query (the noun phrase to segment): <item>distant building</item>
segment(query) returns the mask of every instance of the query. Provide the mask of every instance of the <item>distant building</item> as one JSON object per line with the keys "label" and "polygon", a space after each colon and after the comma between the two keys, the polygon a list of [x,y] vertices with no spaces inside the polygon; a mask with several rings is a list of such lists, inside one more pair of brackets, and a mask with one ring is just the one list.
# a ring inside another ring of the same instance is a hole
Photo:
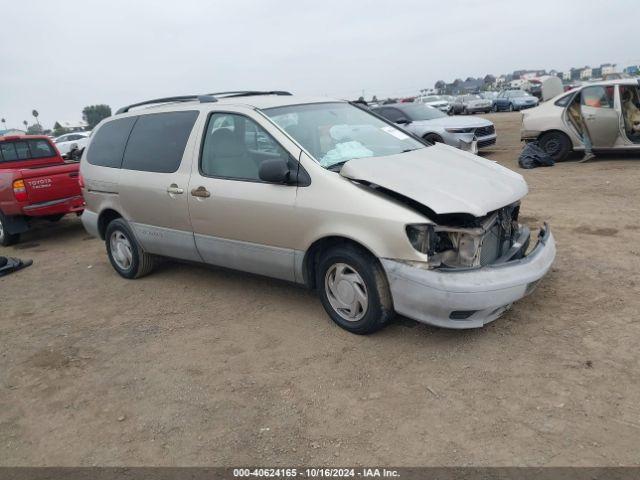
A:
{"label": "distant building", "polygon": [[605,63],[607,64],[602,64],[600,67],[602,76],[613,73],[615,73],[616,69],[616,64]]}
{"label": "distant building", "polygon": [[593,70],[592,68],[588,66],[582,69],[581,70],[580,75],[580,79],[585,80],[592,78],[593,74]]}
{"label": "distant building", "polygon": [[631,75],[640,75],[640,65],[632,65],[624,68],[624,73]]}
{"label": "distant building", "polygon": [[56,124],[68,131],[80,131],[85,130],[88,126],[87,122],[82,120],[74,121],[66,121],[57,121]]}

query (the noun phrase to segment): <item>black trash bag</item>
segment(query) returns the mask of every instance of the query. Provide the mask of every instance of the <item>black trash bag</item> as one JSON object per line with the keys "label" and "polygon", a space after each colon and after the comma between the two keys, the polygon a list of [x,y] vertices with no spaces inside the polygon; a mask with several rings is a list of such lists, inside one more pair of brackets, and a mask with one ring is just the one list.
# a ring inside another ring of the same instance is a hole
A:
{"label": "black trash bag", "polygon": [[27,267],[33,264],[33,260],[26,260],[24,261],[16,258],[6,257],[0,257],[0,277]]}
{"label": "black trash bag", "polygon": [[553,160],[536,142],[532,142],[526,144],[518,159],[519,166],[525,169],[529,169],[539,167],[546,167],[555,165]]}

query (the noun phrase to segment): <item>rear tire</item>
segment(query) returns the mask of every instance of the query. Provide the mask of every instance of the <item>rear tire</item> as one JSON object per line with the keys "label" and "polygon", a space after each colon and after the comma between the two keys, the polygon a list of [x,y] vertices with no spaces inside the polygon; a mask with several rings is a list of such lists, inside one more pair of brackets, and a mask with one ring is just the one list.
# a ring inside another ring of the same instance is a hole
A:
{"label": "rear tire", "polygon": [[538,145],[556,162],[565,161],[572,150],[572,146],[571,141],[567,135],[558,131],[550,131],[552,132],[547,132],[541,135],[538,141]]}
{"label": "rear tire", "polygon": [[395,316],[392,299],[385,272],[378,260],[365,250],[353,245],[346,244],[332,248],[321,255],[318,265],[316,283],[324,309],[335,323],[344,329],[355,334],[370,334],[382,328]]}
{"label": "rear tire", "polygon": [[123,277],[129,279],[133,279],[140,278],[150,273],[153,269],[155,262],[155,258],[151,255],[145,252],[136,240],[130,228],[125,220],[120,217],[111,221],[106,228],[105,241],[108,256],[111,263],[116,272]]}
{"label": "rear tire", "polygon": [[10,234],[7,229],[7,217],[0,211],[0,245],[5,247],[10,246],[17,243],[20,238],[20,234]]}

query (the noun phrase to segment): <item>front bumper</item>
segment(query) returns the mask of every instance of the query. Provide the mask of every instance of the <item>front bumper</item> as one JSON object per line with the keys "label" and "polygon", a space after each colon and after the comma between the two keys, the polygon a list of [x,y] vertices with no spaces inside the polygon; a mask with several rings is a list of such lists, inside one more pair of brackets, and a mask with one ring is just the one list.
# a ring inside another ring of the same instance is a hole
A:
{"label": "front bumper", "polygon": [[479,137],[477,139],[478,148],[480,149],[484,148],[489,147],[495,144],[497,139],[497,135],[496,134],[492,134],[487,136]]}
{"label": "front bumper", "polygon": [[419,322],[452,329],[464,329],[481,327],[501,316],[514,302],[531,293],[540,279],[548,272],[555,258],[556,252],[555,240],[546,223],[540,232],[538,243],[526,257],[497,265],[487,266],[477,269],[448,271],[440,270],[427,270],[389,259],[381,259],[389,282],[396,312]]}

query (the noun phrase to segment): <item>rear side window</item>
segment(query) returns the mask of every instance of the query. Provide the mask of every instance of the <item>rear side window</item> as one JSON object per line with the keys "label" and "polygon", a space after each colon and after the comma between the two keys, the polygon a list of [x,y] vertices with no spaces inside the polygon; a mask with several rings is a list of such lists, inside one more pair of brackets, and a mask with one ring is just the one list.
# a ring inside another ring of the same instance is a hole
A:
{"label": "rear side window", "polygon": [[591,86],[583,88],[581,96],[582,105],[597,108],[613,108],[614,87],[610,86],[605,87],[603,86]]}
{"label": "rear side window", "polygon": [[121,166],[125,147],[133,126],[136,121],[137,117],[127,117],[107,122],[96,132],[91,142],[87,154],[87,161],[93,165],[114,168],[120,168]]}
{"label": "rear side window", "polygon": [[126,147],[122,168],[130,170],[145,171],[161,173],[171,173],[177,170],[181,162],[188,139],[198,115],[198,111],[181,111],[175,112],[141,115],[135,124]]}
{"label": "rear side window", "polygon": [[56,155],[49,142],[43,139],[30,139],[21,141],[5,142],[0,144],[0,162],[6,162],[19,161],[51,157],[55,157]]}

